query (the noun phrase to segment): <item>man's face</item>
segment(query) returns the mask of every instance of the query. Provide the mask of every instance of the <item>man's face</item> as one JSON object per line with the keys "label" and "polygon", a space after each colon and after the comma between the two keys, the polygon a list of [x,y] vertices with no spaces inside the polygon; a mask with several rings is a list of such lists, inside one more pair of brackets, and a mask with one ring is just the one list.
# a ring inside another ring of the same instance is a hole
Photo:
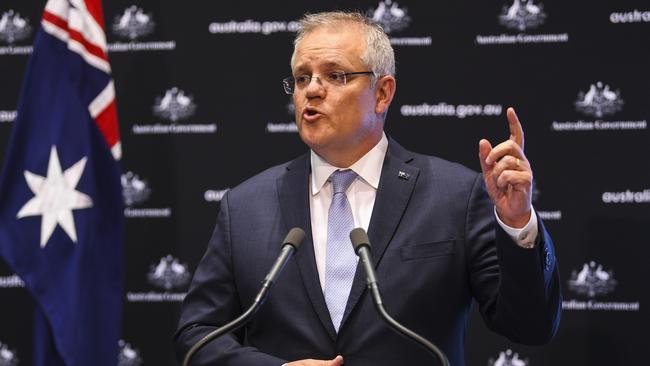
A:
{"label": "man's face", "polygon": [[304,75],[316,76],[321,79],[313,79],[307,87],[295,89],[294,96],[296,122],[302,140],[312,149],[331,164],[340,166],[350,164],[360,158],[379,141],[384,124],[375,110],[376,99],[375,88],[370,88],[372,75],[353,75],[348,77],[346,85],[331,85],[323,78],[331,72],[352,72],[369,71],[367,66],[362,63],[361,56],[365,50],[366,44],[360,28],[355,25],[342,24],[336,27],[320,27],[306,35],[297,45],[293,70],[293,76]]}

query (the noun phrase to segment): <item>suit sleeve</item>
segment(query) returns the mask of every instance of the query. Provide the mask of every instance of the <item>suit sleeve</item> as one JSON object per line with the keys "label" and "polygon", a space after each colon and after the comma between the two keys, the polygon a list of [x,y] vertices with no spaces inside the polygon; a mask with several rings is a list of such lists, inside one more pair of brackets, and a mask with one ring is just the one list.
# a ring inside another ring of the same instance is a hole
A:
{"label": "suit sleeve", "polygon": [[479,173],[474,182],[467,208],[465,238],[471,290],[478,302],[481,315],[490,329],[517,343],[533,345],[548,343],[554,335],[559,324],[561,309],[561,292],[559,274],[552,240],[538,216],[539,231],[534,248],[530,249],[519,247],[500,226],[496,224],[493,212],[493,204],[485,190],[482,177]]}
{"label": "suit sleeve", "polygon": [[[240,303],[232,267],[228,194],[222,199],[216,227],[203,257],[197,269],[182,307],[178,329],[175,335],[175,344],[177,357],[180,362],[192,346],[209,333],[239,316],[245,311]],[[193,356],[191,365],[222,365],[279,366],[287,361],[261,352],[255,348],[245,345],[243,328],[216,339],[207,344]]]}

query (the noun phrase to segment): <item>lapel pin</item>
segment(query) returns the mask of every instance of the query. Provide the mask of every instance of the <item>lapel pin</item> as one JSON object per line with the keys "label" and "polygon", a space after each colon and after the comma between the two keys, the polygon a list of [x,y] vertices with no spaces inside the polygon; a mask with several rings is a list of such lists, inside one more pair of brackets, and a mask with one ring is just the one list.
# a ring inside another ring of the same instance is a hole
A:
{"label": "lapel pin", "polygon": [[411,175],[403,171],[399,171],[398,174],[398,178],[406,180],[408,180],[410,176]]}

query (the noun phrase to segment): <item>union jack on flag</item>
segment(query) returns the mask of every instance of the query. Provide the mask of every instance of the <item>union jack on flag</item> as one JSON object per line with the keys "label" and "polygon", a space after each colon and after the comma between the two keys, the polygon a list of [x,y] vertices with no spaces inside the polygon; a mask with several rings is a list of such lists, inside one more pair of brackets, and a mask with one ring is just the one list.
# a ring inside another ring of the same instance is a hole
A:
{"label": "union jack on flag", "polygon": [[121,326],[122,304],[122,261],[123,213],[119,163],[121,149],[115,102],[115,93],[108,59],[101,0],[48,0],[24,79],[17,113],[0,178],[0,255],[24,282],[26,287],[35,300],[34,343],[33,365],[54,366],[116,365]]}

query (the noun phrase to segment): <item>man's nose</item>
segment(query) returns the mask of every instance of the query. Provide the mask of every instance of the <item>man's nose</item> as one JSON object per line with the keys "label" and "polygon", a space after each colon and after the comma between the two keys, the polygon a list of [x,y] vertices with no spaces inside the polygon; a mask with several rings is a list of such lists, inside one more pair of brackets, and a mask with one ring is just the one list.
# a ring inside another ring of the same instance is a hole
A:
{"label": "man's nose", "polygon": [[326,91],[324,86],[319,76],[312,76],[310,81],[307,86],[305,90],[306,95],[308,98],[319,97],[324,97]]}

